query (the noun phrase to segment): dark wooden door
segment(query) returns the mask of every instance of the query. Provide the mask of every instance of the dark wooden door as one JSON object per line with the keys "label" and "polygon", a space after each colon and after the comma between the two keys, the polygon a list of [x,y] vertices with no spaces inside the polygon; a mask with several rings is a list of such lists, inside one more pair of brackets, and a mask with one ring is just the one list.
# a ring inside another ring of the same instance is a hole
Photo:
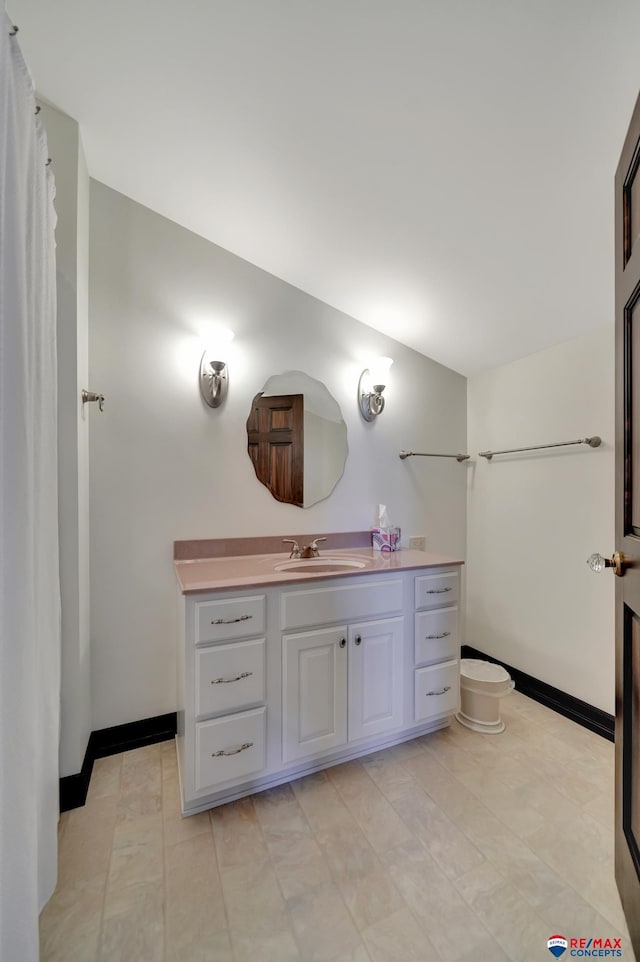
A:
{"label": "dark wooden door", "polygon": [[624,562],[623,577],[616,577],[616,740],[615,865],[616,879],[635,953],[640,959],[640,172],[640,97],[635,108],[620,160],[615,181],[616,205],[616,497],[616,550],[622,554]]}
{"label": "dark wooden door", "polygon": [[271,492],[276,499],[302,507],[304,495],[304,399],[303,395],[264,396],[260,393],[253,399],[251,412],[247,422],[248,450],[258,478]]}

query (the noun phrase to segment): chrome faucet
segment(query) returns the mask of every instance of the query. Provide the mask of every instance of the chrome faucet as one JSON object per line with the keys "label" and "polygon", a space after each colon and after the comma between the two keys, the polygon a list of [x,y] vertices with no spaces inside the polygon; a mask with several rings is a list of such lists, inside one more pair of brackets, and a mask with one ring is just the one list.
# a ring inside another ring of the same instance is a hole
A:
{"label": "chrome faucet", "polygon": [[304,558],[305,559],[319,557],[318,543],[328,540],[326,537],[321,537],[313,540],[310,544],[305,546],[301,549],[296,540],[292,539],[283,539],[283,543],[292,544],[290,559]]}
{"label": "chrome faucet", "polygon": [[303,547],[300,553],[300,558],[314,558],[319,556],[318,543],[328,540],[325,536],[315,539],[308,545]]}

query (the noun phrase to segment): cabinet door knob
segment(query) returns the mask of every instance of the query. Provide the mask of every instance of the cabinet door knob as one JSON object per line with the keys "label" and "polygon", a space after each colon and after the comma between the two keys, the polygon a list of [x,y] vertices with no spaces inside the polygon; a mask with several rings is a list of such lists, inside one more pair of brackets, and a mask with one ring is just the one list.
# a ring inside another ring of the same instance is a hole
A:
{"label": "cabinet door knob", "polygon": [[339,644],[340,648],[345,648],[347,643],[346,638],[341,638]]}
{"label": "cabinet door knob", "polygon": [[356,646],[359,646],[361,644],[362,640],[361,635],[359,635],[359,634],[355,636],[355,642]]}

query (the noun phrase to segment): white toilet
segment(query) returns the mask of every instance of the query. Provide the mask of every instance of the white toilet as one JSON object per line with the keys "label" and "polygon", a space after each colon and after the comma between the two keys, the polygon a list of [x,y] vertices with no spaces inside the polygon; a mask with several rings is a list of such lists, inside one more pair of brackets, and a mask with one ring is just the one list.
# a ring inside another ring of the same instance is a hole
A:
{"label": "white toilet", "polygon": [[506,726],[500,717],[500,698],[512,692],[515,685],[509,674],[502,666],[478,659],[464,658],[460,660],[460,681],[461,707],[455,716],[461,724],[474,731],[495,734],[503,732]]}

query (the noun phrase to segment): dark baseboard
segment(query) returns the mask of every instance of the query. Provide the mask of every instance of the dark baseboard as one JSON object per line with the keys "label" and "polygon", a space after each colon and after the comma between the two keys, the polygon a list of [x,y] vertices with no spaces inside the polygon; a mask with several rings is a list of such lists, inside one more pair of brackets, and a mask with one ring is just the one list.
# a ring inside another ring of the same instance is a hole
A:
{"label": "dark baseboard", "polygon": [[85,803],[94,762],[97,759],[172,739],[177,732],[177,714],[175,712],[91,732],[82,768],[80,773],[60,778],[60,812],[83,806]]}
{"label": "dark baseboard", "polygon": [[615,717],[528,674],[504,662],[465,644],[461,649],[461,657],[477,658],[501,665],[507,670],[516,684],[516,689],[523,694],[559,713],[603,737],[613,742],[615,734]]}
{"label": "dark baseboard", "polygon": [[[177,732],[177,716],[175,712],[91,732],[81,772],[60,779],[60,811],[64,812],[85,805],[94,760],[149,745],[172,739]],[[521,693],[569,718],[610,741],[614,741],[615,721],[613,716],[510,665],[467,645],[461,647],[461,657],[477,658],[501,665],[509,672]]]}

